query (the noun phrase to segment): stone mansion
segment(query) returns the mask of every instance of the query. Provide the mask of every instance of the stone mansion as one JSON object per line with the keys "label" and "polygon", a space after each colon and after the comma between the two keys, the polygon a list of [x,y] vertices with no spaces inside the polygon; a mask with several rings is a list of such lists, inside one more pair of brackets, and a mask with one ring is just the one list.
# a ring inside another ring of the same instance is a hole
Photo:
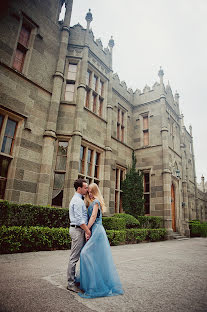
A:
{"label": "stone mansion", "polygon": [[[169,85],[164,85],[162,67],[158,73],[158,81],[151,88],[146,86],[143,91],[128,89],[125,82],[121,82],[112,67],[112,57],[114,41],[111,37],[107,48],[103,48],[101,40],[95,40],[94,35],[90,28],[92,17],[90,10],[86,15],[86,26],[70,25],[73,1],[53,0],[11,0],[1,4],[0,17],[0,180],[0,198],[19,203],[29,203],[46,206],[67,207],[74,192],[73,183],[79,176],[99,185],[104,197],[109,214],[123,212],[121,182],[124,178],[127,169],[131,164],[133,150],[137,160],[137,168],[144,173],[144,182],[145,214],[153,216],[160,216],[164,218],[164,226],[171,232],[176,231],[189,236],[189,220],[197,218],[207,220],[207,193],[197,188],[192,132],[192,128],[186,129],[179,108],[179,93],[173,94]],[[66,8],[64,21],[58,21],[63,3]]]}

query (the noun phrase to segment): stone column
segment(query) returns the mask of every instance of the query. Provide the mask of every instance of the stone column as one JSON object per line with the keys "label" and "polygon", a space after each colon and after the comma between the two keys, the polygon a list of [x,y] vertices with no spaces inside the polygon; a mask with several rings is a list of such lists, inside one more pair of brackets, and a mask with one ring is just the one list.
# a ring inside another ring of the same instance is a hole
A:
{"label": "stone column", "polygon": [[162,126],[161,130],[162,150],[162,157],[163,165],[162,163],[163,169],[162,167],[163,187],[163,202],[164,208],[163,206],[164,224],[165,227],[168,231],[169,237],[172,233],[172,223],[171,202],[171,172],[169,168],[169,152],[168,131],[167,123],[166,106],[166,98],[164,85],[163,80],[164,73],[161,67],[157,75],[160,77],[160,84],[161,92],[160,96],[161,110]]}
{"label": "stone column", "polygon": [[183,219],[184,235],[188,237],[190,236],[189,223],[188,224],[189,221],[188,202],[188,198],[187,179],[187,162],[185,148],[185,144],[184,140],[185,136],[185,128],[183,119],[183,115],[182,114],[180,119],[181,121],[181,145],[182,165],[182,203]]}
{"label": "stone column", "polygon": [[[83,134],[82,119],[83,121],[84,108],[86,93],[86,79],[88,63],[88,49],[89,51],[88,42],[89,29],[92,19],[92,15],[89,8],[89,11],[86,16],[87,26],[83,51],[82,54],[82,59],[80,65],[80,72],[78,85],[77,90],[76,109],[73,128],[73,132],[71,146],[71,152],[69,169],[70,171],[70,177],[67,183],[67,187],[69,191],[70,197],[72,197],[74,189],[73,182],[74,184],[74,180],[78,178],[80,151],[81,143]],[[67,200],[70,201],[70,198]]]}
{"label": "stone column", "polygon": [[69,37],[70,17],[71,19],[72,6],[73,0],[69,0],[65,1],[66,9],[65,18],[61,32],[60,44],[59,49],[59,53],[57,61],[56,71],[53,77],[53,82],[52,93],[47,123],[44,135],[44,139],[43,143],[41,165],[38,184],[37,189],[37,194],[36,203],[41,205],[45,205],[49,204],[49,195],[52,191],[50,187],[50,181],[52,174],[52,165],[54,154],[54,143],[56,139],[56,130],[57,120],[59,108],[61,97],[61,92],[62,88],[65,62]]}
{"label": "stone column", "polygon": [[[104,174],[104,184],[103,182],[104,190],[104,198],[107,209],[106,213],[114,213],[115,204],[114,197],[114,189],[111,180],[111,174],[113,162],[112,157],[111,135],[112,133],[112,116],[113,112],[112,99],[112,70],[109,74],[108,88],[107,105],[107,109],[106,113],[107,123],[106,135],[105,146],[105,153]],[[114,41],[111,36],[111,38],[108,44],[110,48],[111,61],[110,66],[112,69],[112,52],[114,45]]]}
{"label": "stone column", "polygon": [[193,169],[194,185],[195,198],[194,205],[195,207],[194,208],[196,216],[196,219],[199,219],[198,202],[198,197],[197,182],[195,166],[195,161],[194,150],[193,143],[192,130],[192,126],[189,127],[191,138],[191,145],[192,157]]}
{"label": "stone column", "polygon": [[105,153],[104,174],[104,184],[103,182],[104,190],[104,198],[107,209],[107,213],[114,213],[114,190],[112,186],[111,179],[111,173],[113,161],[112,158],[111,138],[112,124],[112,118],[113,108],[111,104],[112,100],[112,86],[111,82],[112,74],[111,72],[108,84],[107,112],[106,110],[107,118],[106,141],[105,142]]}

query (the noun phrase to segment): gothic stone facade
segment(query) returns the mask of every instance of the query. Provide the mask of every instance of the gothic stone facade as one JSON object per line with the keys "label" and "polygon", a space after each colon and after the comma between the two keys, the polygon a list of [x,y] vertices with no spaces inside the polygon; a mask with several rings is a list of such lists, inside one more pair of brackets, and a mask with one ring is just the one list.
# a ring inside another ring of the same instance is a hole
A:
{"label": "gothic stone facade", "polygon": [[192,133],[192,128],[189,133],[185,127],[179,109],[179,94],[173,96],[170,86],[163,83],[163,69],[159,70],[159,82],[155,83],[152,88],[146,86],[142,92],[138,89],[134,92],[126,86],[112,70],[112,54],[114,43],[113,39],[109,39],[109,47],[104,49],[101,40],[95,40],[90,27],[92,16],[89,11],[86,16],[86,29],[80,25],[70,26],[72,7],[72,1],[65,1],[66,11],[64,22],[57,22],[63,1],[44,0],[46,1],[7,1],[1,9],[0,34],[1,45],[0,50],[1,73],[0,80],[1,87],[0,96],[0,197],[18,203],[28,203],[61,207],[67,207],[74,192],[73,183],[78,176],[100,185],[109,213],[122,212],[122,197],[121,182],[131,161],[132,152],[134,149],[137,160],[137,168],[144,172],[144,193],[146,214],[163,217],[165,227],[170,231],[178,231],[184,234],[189,234],[188,220],[197,218],[206,219],[206,193],[197,190],[196,183]]}

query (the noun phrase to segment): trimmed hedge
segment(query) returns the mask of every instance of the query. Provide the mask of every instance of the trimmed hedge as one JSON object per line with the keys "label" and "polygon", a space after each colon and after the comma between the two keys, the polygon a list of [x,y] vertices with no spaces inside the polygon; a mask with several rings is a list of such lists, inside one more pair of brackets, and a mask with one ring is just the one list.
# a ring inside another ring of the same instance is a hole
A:
{"label": "trimmed hedge", "polygon": [[159,229],[129,229],[118,231],[110,230],[106,230],[107,235],[110,243],[110,245],[119,245],[124,244],[137,243],[145,241],[149,241],[153,242],[156,241],[165,240],[167,235],[167,231],[164,227]]}
{"label": "trimmed hedge", "polygon": [[167,237],[167,230],[164,228],[160,228],[158,229],[150,229],[146,230],[148,231],[148,239],[151,241],[156,241],[165,240]]}
{"label": "trimmed hedge", "polygon": [[125,220],[126,224],[126,228],[128,229],[132,228],[136,228],[140,227],[140,222],[133,216],[129,214],[123,213],[118,213],[120,214],[115,214],[114,217],[117,218],[123,218]]}
{"label": "trimmed hedge", "polygon": [[38,227],[22,227],[14,226],[10,227],[2,226],[0,229],[0,252],[3,253],[25,252],[34,251],[46,250],[65,249],[69,249],[71,241],[69,234],[69,228],[60,228]]}
{"label": "trimmed hedge", "polygon": [[[37,227],[19,227],[15,226],[11,227],[2,226],[0,229],[0,253],[12,253],[23,252],[36,251],[47,250],[66,249],[70,248],[71,241],[68,228],[59,228]],[[158,241],[162,240],[166,238],[166,229],[128,229],[124,230],[106,230],[110,245],[114,246],[126,244],[131,243],[138,243],[144,241]]]}
{"label": "trimmed hedge", "polygon": [[102,223],[106,231],[107,230],[124,230],[126,227],[126,222],[123,218],[109,217],[103,217],[102,219]]}
{"label": "trimmed hedge", "polygon": [[106,232],[110,245],[115,246],[123,244],[125,244],[126,240],[126,230],[106,230]]}
{"label": "trimmed hedge", "polygon": [[155,229],[162,228],[163,226],[163,219],[162,217],[152,216],[138,216],[136,217],[137,219],[140,223],[140,227],[143,228],[148,228]]}
{"label": "trimmed hedge", "polygon": [[42,226],[52,228],[52,227],[57,228],[61,227],[66,228],[69,226],[69,213],[68,209],[47,207],[41,206],[37,206],[29,204],[22,204],[20,205],[15,203],[11,203],[7,201],[0,201],[0,225],[13,226]]}
{"label": "trimmed hedge", "polygon": [[126,232],[126,239],[127,243],[136,243],[142,241],[144,241],[146,239],[147,235],[147,230],[145,229],[127,229]]}
{"label": "trimmed hedge", "polygon": [[207,237],[207,222],[203,222],[202,224],[199,220],[193,220],[195,221],[191,221],[189,222],[190,232],[190,236],[193,237]]}

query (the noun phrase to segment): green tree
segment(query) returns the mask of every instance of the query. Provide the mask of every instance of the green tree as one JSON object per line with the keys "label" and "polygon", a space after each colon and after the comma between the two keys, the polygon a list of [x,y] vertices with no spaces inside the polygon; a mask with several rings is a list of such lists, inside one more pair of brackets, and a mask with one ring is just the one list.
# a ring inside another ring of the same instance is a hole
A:
{"label": "green tree", "polygon": [[140,171],[136,171],[136,158],[133,150],[132,157],[132,166],[128,168],[125,180],[122,182],[122,186],[121,187],[123,191],[122,199],[123,209],[126,213],[133,215],[135,217],[144,215],[144,209],[143,188],[143,175]]}

